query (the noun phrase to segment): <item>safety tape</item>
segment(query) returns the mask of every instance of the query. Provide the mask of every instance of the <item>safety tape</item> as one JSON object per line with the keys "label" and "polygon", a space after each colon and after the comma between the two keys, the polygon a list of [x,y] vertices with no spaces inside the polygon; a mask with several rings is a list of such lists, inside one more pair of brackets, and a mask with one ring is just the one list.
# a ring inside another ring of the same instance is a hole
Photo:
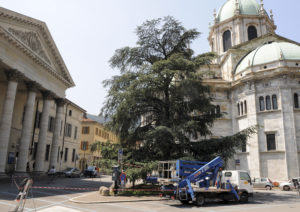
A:
{"label": "safety tape", "polygon": [[33,189],[46,189],[61,190],[91,190],[95,191],[100,189],[97,188],[80,188],[64,187],[50,187],[36,186],[32,186]]}
{"label": "safety tape", "polygon": [[[52,187],[36,186],[32,186],[33,189],[45,189],[62,190],[85,190],[96,191],[100,189],[98,188],[81,188],[65,187]],[[111,189],[114,191],[145,191],[160,192],[173,191],[177,191],[175,190],[169,190],[153,189]]]}

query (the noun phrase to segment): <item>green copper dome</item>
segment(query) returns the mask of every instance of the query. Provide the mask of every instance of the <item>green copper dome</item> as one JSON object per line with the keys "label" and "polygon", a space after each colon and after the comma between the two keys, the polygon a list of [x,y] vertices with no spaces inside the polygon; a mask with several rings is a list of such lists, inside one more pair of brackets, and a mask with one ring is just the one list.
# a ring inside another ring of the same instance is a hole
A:
{"label": "green copper dome", "polygon": [[284,42],[272,42],[274,43],[269,43],[261,46],[257,48],[251,52],[240,61],[236,69],[235,74],[239,73],[252,66],[266,64],[272,62],[283,60],[299,60],[300,62],[300,46],[297,45],[292,43]]}
{"label": "green copper dome", "polygon": [[[240,14],[249,15],[259,15],[260,6],[256,0],[238,0],[239,6]],[[227,19],[232,18],[235,14],[236,4],[236,0],[228,0],[220,9],[217,16],[217,21],[220,22],[221,22]]]}

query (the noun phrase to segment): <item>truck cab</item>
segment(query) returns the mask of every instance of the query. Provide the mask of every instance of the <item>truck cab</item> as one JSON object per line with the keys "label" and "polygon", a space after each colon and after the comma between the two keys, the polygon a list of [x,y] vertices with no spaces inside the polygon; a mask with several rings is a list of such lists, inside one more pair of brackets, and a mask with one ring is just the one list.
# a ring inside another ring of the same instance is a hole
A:
{"label": "truck cab", "polygon": [[[224,170],[223,172],[222,170],[221,184],[225,186],[227,182],[230,182],[231,184],[236,190],[242,202],[245,201],[246,198],[254,196],[253,195],[253,184],[252,182],[249,174],[248,171],[242,170]],[[226,186],[224,187],[227,188]]]}
{"label": "truck cab", "polygon": [[234,187],[237,186],[237,189],[240,190],[244,190],[248,192],[249,193],[253,193],[253,185],[250,176],[248,172],[244,170],[225,170],[223,171],[222,172],[222,178],[221,182],[224,183],[228,182],[229,181]]}

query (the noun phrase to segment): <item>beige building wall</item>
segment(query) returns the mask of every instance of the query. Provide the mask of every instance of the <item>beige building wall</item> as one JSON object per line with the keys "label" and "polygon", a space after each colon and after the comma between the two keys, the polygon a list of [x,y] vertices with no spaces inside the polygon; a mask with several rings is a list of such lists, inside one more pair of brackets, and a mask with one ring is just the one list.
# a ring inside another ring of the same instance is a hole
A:
{"label": "beige building wall", "polygon": [[99,151],[93,152],[90,151],[90,147],[93,143],[98,142],[105,142],[109,141],[113,143],[115,143],[119,142],[119,140],[118,136],[104,127],[104,122],[96,121],[89,118],[85,118],[82,122],[81,135],[80,148],[79,152],[80,158],[80,169],[83,170],[86,166],[91,164],[96,160],[101,158],[101,155]]}

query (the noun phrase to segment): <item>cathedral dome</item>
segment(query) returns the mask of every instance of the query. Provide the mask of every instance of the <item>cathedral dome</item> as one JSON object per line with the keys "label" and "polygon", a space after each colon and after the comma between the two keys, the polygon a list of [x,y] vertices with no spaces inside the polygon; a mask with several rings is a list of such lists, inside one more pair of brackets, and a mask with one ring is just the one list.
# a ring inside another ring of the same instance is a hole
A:
{"label": "cathedral dome", "polygon": [[239,73],[245,70],[250,67],[269,63],[279,61],[300,61],[300,46],[297,45],[292,43],[286,42],[271,42],[273,43],[268,43],[261,46],[252,51],[242,59],[239,63],[236,68],[235,74]]}
{"label": "cathedral dome", "polygon": [[[248,15],[259,15],[260,7],[260,6],[256,0],[238,0],[239,12],[239,14]],[[236,0],[228,0],[220,9],[217,16],[217,21],[220,22],[221,22],[227,19],[231,18],[235,15],[236,5]]]}

